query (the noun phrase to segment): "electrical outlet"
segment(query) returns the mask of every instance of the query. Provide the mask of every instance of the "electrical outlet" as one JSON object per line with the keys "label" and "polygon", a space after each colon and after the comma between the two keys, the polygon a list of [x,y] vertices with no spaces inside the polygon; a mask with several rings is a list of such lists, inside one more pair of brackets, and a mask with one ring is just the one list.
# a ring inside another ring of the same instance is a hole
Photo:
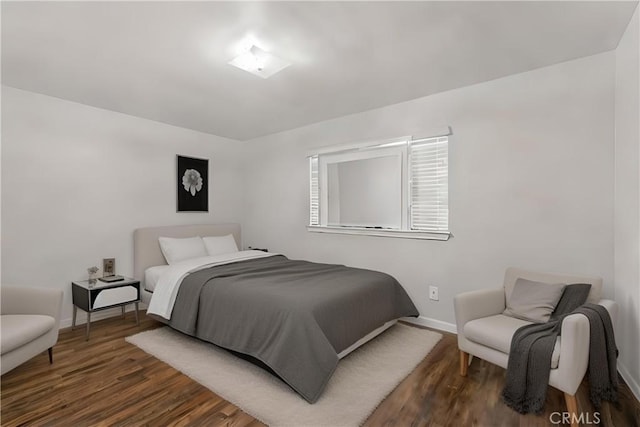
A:
{"label": "electrical outlet", "polygon": [[438,287],[436,286],[429,286],[429,299],[433,300],[438,301],[439,299]]}

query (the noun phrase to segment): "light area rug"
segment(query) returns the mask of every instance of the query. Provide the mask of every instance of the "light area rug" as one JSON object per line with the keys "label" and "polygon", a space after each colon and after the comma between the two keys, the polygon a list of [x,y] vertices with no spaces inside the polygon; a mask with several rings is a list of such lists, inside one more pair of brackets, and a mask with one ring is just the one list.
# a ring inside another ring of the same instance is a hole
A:
{"label": "light area rug", "polygon": [[305,427],[328,426],[332,427],[361,425],[389,393],[417,366],[443,336],[434,332],[401,324],[397,324],[376,338],[342,359],[319,400],[311,405],[279,379],[262,369],[215,346],[187,336],[166,327],[140,333],[126,338],[126,340],[185,374],[257,419],[272,427],[287,426]]}

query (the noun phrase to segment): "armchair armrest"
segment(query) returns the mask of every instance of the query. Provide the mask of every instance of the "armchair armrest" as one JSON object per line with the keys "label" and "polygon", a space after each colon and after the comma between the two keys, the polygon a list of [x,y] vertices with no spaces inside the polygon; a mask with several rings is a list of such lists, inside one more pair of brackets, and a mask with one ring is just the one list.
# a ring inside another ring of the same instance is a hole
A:
{"label": "armchair armrest", "polygon": [[478,290],[459,294],[454,297],[454,307],[458,332],[460,334],[463,327],[469,321],[498,314],[502,313],[505,309],[505,293],[504,288]]}
{"label": "armchair armrest", "polygon": [[61,309],[63,292],[58,289],[43,288],[22,286],[11,286],[3,285],[0,289],[1,309],[1,314],[33,314],[48,315],[56,319],[56,323],[59,323]]}
{"label": "armchair armrest", "polygon": [[[551,376],[550,381],[551,385],[571,395],[575,394],[587,370],[589,355],[590,331],[590,327],[588,319],[584,315],[578,314],[573,314],[568,316],[563,320],[562,327],[562,338],[560,342],[560,357],[557,375]],[[608,310],[615,330],[615,323],[617,312],[617,302],[609,300],[600,300],[598,304],[603,306]]]}
{"label": "armchair armrest", "polygon": [[562,327],[560,345],[560,354],[559,363],[557,371],[557,378],[550,378],[550,384],[568,394],[574,395],[582,380],[586,371],[589,357],[590,329],[588,318],[580,314],[574,314],[565,317],[562,323]]}

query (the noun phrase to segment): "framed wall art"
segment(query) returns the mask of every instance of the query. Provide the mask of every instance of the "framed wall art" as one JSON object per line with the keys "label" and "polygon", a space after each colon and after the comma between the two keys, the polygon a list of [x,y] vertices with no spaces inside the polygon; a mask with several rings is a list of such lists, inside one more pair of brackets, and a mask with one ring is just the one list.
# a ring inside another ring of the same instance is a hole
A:
{"label": "framed wall art", "polygon": [[177,155],[177,212],[208,212],[208,159],[201,159]]}

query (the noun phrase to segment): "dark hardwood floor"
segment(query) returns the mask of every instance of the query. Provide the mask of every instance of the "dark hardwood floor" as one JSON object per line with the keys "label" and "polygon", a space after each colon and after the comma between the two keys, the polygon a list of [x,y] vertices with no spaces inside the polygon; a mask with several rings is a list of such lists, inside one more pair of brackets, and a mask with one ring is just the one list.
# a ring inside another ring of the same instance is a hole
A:
{"label": "dark hardwood floor", "polygon": [[[92,323],[91,340],[84,341],[84,328],[61,331],[58,343],[54,348],[54,365],[49,365],[46,352],[1,377],[1,425],[6,426],[113,426],[126,425],[175,426],[258,426],[263,425],[233,405],[174,369],[125,341],[123,337],[161,325],[141,313],[140,327],[135,325],[132,312],[124,319],[117,317]],[[366,426],[549,426],[551,414],[565,410],[563,393],[549,387],[545,414],[521,416],[508,408],[499,400],[505,371],[484,361],[474,360],[465,379],[458,374],[458,354],[455,336],[447,333],[426,358],[382,403],[366,422]],[[632,427],[640,424],[640,406],[624,383],[620,391],[620,401],[614,405],[605,404],[599,413],[600,424],[606,426]],[[583,382],[578,393],[579,411],[589,412],[591,422],[595,421],[594,410],[588,398],[588,385]]]}

